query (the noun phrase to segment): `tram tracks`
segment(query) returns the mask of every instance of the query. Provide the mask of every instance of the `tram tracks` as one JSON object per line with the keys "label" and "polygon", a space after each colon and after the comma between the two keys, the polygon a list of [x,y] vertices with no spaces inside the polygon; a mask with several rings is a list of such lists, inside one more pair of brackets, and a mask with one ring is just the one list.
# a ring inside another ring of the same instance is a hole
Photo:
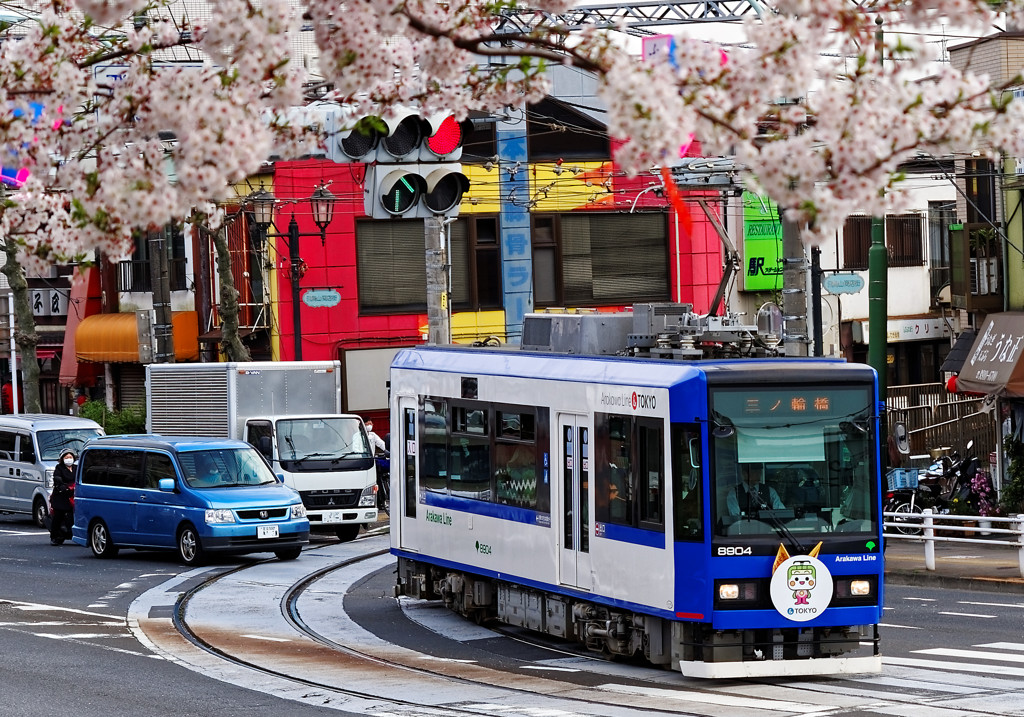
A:
{"label": "tram tracks", "polygon": [[[273,684],[273,694],[355,713],[375,714],[474,717],[537,714],[538,709],[553,710],[566,717],[578,715],[605,715],[609,716],[707,714],[695,706],[715,700],[710,692],[673,689],[675,699],[665,700],[665,685],[648,695],[641,686],[644,680],[604,680],[616,684],[581,684],[540,675],[493,669],[469,660],[438,658],[381,640],[341,617],[340,601],[349,585],[336,577],[348,568],[381,559],[388,551],[378,550],[340,560],[326,558],[320,566],[297,579],[251,579],[252,566],[229,570],[191,586],[180,593],[171,612],[173,629],[193,647],[222,663],[222,668],[248,672],[251,681]],[[264,625],[270,611],[255,609],[239,596],[247,594],[273,604],[277,625]],[[340,618],[325,627],[322,610],[333,601]],[[260,635],[239,626],[242,622],[251,626],[255,620],[231,620],[231,615],[255,617],[261,626]],[[276,572],[284,564],[270,561],[255,568],[260,573]],[[223,605],[226,598],[234,606],[218,615],[209,614],[211,605]],[[308,551],[300,562],[308,563],[319,551]]]}

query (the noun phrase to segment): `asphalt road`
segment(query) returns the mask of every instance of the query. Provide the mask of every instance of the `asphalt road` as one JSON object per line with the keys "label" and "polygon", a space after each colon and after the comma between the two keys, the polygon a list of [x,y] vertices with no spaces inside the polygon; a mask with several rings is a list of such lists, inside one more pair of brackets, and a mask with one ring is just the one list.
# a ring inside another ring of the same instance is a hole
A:
{"label": "asphalt road", "polygon": [[[335,593],[327,581],[305,598],[323,604],[325,619],[346,618],[350,635],[354,626],[394,649],[422,655],[424,660],[456,662],[471,656],[476,667],[515,677],[543,675],[547,684],[564,681],[565,688],[635,690],[629,701],[673,704],[673,713],[731,717],[749,714],[954,715],[1024,714],[1019,685],[1024,681],[1024,597],[999,591],[913,585],[888,585],[882,628],[885,671],[877,677],[694,683],[676,674],[628,664],[586,661],[553,647],[530,645],[470,624],[432,605],[398,604],[389,597],[393,568],[387,566],[347,579]],[[270,690],[265,678],[218,679],[172,655],[155,652],[135,639],[126,618],[132,604],[165,586],[184,570],[170,554],[123,551],[115,560],[98,560],[86,549],[72,545],[50,547],[47,535],[22,518],[0,515],[0,650],[3,655],[4,694],[0,717],[70,714],[80,717],[200,715],[278,715],[398,714],[378,703],[371,709],[318,705],[282,690]],[[309,556],[287,564],[254,556],[226,560],[194,574],[193,581],[224,573],[243,563],[253,570],[235,574],[239,593],[218,607],[228,614],[245,612],[245,600],[260,598],[263,576],[330,558],[327,552],[349,550],[326,537],[315,541]],[[534,694],[522,708],[493,705],[493,715],[523,715],[544,709],[544,700]],[[440,696],[456,705],[469,693],[454,683]],[[395,688],[405,696],[416,693],[398,674]],[[343,672],[337,673],[342,686],[351,680]]]}

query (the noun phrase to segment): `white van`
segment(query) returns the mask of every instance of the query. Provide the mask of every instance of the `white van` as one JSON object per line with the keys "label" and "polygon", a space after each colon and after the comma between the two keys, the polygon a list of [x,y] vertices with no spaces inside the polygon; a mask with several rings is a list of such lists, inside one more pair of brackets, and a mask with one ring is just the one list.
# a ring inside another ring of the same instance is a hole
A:
{"label": "white van", "polygon": [[54,469],[61,453],[70,448],[77,457],[87,439],[103,435],[103,429],[93,420],[69,416],[45,414],[18,414],[14,415],[0,415],[0,512],[31,514],[36,526],[45,527],[49,509],[48,498],[52,489]]}

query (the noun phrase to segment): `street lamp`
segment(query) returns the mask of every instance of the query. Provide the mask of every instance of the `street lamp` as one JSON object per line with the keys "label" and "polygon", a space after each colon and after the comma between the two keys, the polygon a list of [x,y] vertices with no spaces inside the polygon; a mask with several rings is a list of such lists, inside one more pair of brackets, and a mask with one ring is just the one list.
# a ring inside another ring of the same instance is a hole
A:
{"label": "street lamp", "polygon": [[[249,196],[247,201],[259,233],[261,247],[270,233],[270,227],[274,230],[272,236],[283,237],[287,240],[290,269],[289,275],[291,284],[295,360],[302,361],[301,334],[300,290],[299,282],[305,272],[305,264],[299,254],[299,238],[306,236],[317,236],[317,233],[300,233],[293,210],[286,232],[282,232],[274,225],[273,216],[276,199],[272,193],[262,188]],[[326,244],[326,229],[332,220],[336,197],[322,185],[314,190],[310,199],[314,222],[318,227],[322,245]]]}

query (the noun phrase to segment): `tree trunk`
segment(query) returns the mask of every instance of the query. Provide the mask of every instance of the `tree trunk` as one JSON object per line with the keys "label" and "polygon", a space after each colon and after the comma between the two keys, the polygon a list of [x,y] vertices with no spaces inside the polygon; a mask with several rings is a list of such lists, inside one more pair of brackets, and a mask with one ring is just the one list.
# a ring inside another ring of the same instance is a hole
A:
{"label": "tree trunk", "polygon": [[248,349],[241,341],[238,331],[239,305],[239,293],[235,287],[231,267],[231,259],[227,239],[227,230],[223,228],[214,232],[202,231],[212,237],[217,259],[217,273],[219,289],[219,300],[218,311],[222,334],[221,344],[229,361],[251,361],[251,355]]}
{"label": "tree trunk", "polygon": [[[19,411],[29,413],[42,413],[39,388],[39,367],[36,351],[38,340],[27,282],[22,268],[17,262],[17,243],[8,240],[4,246],[6,261],[1,270],[7,277],[13,296],[15,319],[15,342],[21,358],[22,372],[22,388],[24,392],[25,406],[19,406]],[[16,357],[11,356],[12,366]]]}

